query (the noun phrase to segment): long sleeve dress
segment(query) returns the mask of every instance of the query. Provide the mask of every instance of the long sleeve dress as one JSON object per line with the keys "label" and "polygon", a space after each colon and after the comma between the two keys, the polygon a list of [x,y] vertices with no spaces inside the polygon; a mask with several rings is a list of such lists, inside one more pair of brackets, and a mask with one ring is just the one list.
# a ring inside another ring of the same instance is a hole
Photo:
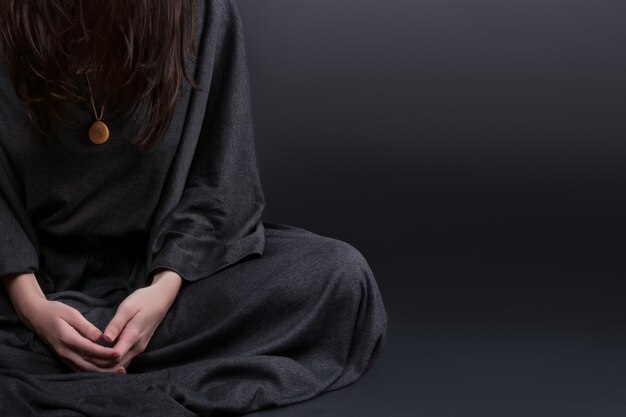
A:
{"label": "long sleeve dress", "polygon": [[181,290],[143,353],[134,358],[124,374],[74,372],[58,359],[55,353],[19,320],[5,290],[0,288],[0,415],[183,416],[240,413],[299,402],[353,383],[372,366],[386,342],[387,314],[373,273],[360,252],[348,243],[293,226],[263,221],[264,197],[255,155],[248,75],[241,19],[234,0],[196,1],[197,61],[190,71],[205,91],[192,90],[187,83],[163,142],[145,153],[127,140],[131,122],[110,123],[110,140],[97,146],[86,135],[94,116],[87,104],[72,107],[73,125],[62,127],[60,143],[42,143],[29,124],[4,67],[0,67],[0,276],[15,272],[34,273],[47,298],[73,306],[102,330],[120,303],[131,291],[149,284],[151,275],[161,268],[175,270],[183,279]]}

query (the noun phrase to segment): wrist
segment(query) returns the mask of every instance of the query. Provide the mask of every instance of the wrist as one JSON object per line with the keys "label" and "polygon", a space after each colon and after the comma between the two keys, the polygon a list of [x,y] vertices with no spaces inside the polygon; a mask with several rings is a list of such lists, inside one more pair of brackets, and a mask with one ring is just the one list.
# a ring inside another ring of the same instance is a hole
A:
{"label": "wrist", "polygon": [[171,285],[180,286],[182,283],[182,277],[176,272],[172,270],[166,269],[160,269],[153,277],[152,282],[151,280],[151,285],[167,282]]}
{"label": "wrist", "polygon": [[38,283],[37,279],[33,273],[21,273],[17,274],[11,274],[3,276],[2,279],[4,287],[12,302],[16,307],[21,306],[30,306],[47,301],[46,297]]}
{"label": "wrist", "polygon": [[174,271],[166,269],[163,269],[154,275],[150,287],[158,287],[161,292],[168,294],[171,301],[175,298],[179,291],[183,281],[182,277]]}
{"label": "wrist", "polygon": [[48,301],[41,289],[33,272],[24,274],[12,274],[3,276],[2,280],[8,295],[18,316],[26,325],[32,329],[31,317],[47,303]]}

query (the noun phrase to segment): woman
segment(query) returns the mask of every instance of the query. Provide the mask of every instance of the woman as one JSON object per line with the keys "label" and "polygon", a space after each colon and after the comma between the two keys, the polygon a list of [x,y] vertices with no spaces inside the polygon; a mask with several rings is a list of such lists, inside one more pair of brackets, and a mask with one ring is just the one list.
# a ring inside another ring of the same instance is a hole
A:
{"label": "woman", "polygon": [[8,0],[0,3],[0,42],[3,60],[0,69],[0,273],[5,291],[0,292],[0,415],[35,415],[51,410],[63,410],[70,415],[213,415],[223,412],[245,412],[298,402],[350,384],[366,372],[380,354],[386,339],[387,315],[373,274],[361,253],[348,243],[292,226],[261,221],[265,202],[256,162],[245,49],[240,17],[234,0],[106,1],[38,1]]}

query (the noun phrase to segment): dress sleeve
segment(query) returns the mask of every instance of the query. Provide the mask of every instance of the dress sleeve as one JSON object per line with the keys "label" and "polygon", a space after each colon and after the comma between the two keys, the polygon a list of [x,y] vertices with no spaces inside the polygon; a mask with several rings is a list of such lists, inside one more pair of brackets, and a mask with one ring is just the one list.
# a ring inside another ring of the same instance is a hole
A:
{"label": "dress sleeve", "polygon": [[39,257],[36,245],[33,225],[28,216],[24,200],[24,193],[6,150],[8,144],[14,140],[23,140],[24,126],[17,122],[23,120],[18,112],[20,106],[15,96],[12,92],[12,87],[3,61],[0,65],[0,277],[12,273],[36,273],[39,268]]}
{"label": "dress sleeve", "polygon": [[34,273],[38,271],[39,265],[36,249],[13,213],[2,190],[0,192],[0,277],[12,273]]}
{"label": "dress sleeve", "polygon": [[[0,148],[0,277],[12,273],[36,273],[39,269],[39,258],[37,250],[25,228],[30,226],[25,223],[29,222],[24,205],[21,200],[15,177],[9,167],[9,162],[1,145]],[[6,125],[0,117],[0,135],[9,134],[4,128]],[[0,105],[6,102],[0,100]],[[0,93],[0,99],[4,98]]]}
{"label": "dress sleeve", "polygon": [[206,2],[226,8],[219,24],[223,25],[216,48],[207,102],[198,141],[180,201],[159,226],[153,240],[148,245],[147,277],[149,282],[156,271],[163,268],[175,271],[186,281],[194,281],[205,278],[225,267],[253,254],[263,255],[265,243],[265,232],[262,217],[265,201],[258,170],[255,150],[249,86],[249,79],[241,20],[234,0]]}

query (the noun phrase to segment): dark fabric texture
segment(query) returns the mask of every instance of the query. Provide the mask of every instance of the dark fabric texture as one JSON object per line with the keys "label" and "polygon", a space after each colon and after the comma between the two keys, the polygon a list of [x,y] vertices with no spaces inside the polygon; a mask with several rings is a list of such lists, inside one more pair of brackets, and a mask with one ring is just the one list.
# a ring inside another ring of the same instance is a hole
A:
{"label": "dark fabric texture", "polygon": [[[247,412],[306,400],[353,383],[369,369],[381,352],[386,340],[387,317],[379,290],[370,268],[360,252],[348,243],[292,226],[266,223],[266,244],[263,256],[245,259],[219,271],[210,278],[186,284],[144,351],[131,362],[126,375],[72,372],[31,332],[21,324],[3,291],[0,303],[0,415],[127,416],[208,416]],[[125,282],[133,267],[134,255],[110,249],[97,249],[65,254],[54,266],[59,274],[75,275],[75,268],[82,269],[85,279],[78,289],[49,293],[47,297],[75,307],[101,329],[112,318],[116,307],[127,294]],[[84,257],[88,259],[84,266],[67,261]]]}
{"label": "dark fabric texture", "polygon": [[31,331],[20,322],[4,289],[0,290],[0,415],[109,416],[181,416],[241,413],[302,401],[354,382],[371,367],[386,342],[387,315],[374,275],[362,254],[352,244],[296,227],[262,221],[265,202],[256,160],[248,75],[241,19],[234,0],[197,1],[196,63],[188,68],[205,91],[196,91],[184,83],[183,94],[163,143],[145,154],[126,140],[134,119],[110,121],[111,138],[102,145],[93,145],[85,135],[94,117],[88,105],[78,104],[72,110],[74,123],[62,128],[60,143],[43,144],[28,124],[4,68],[0,68],[0,276],[15,272],[33,272],[47,297],[75,307],[102,330],[124,298],[136,289],[149,284],[150,275],[161,268],[173,269],[184,278],[180,293],[144,352],[132,361],[125,374],[74,373]]}

